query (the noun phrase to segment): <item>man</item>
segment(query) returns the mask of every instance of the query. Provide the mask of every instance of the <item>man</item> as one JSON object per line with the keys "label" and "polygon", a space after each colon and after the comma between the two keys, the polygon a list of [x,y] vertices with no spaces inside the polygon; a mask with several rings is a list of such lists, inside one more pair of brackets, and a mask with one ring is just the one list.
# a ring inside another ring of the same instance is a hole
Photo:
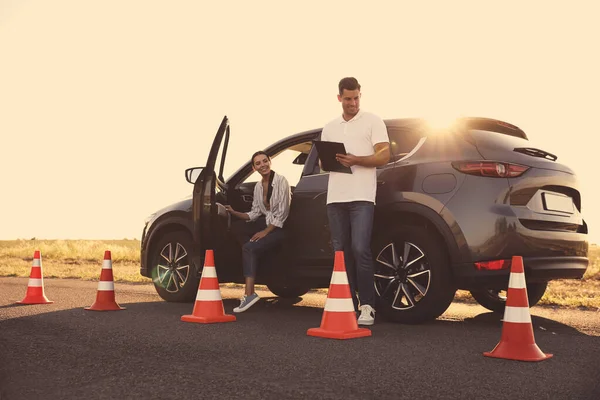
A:
{"label": "man", "polygon": [[[355,78],[347,77],[340,80],[338,99],[342,106],[343,114],[327,124],[322,131],[321,140],[344,143],[347,155],[337,154],[336,159],[343,165],[351,168],[352,174],[330,172],[327,199],[327,210],[334,251],[344,251],[345,262],[354,304],[356,311],[360,300],[360,315],[358,319],[358,325],[373,325],[375,314],[374,306],[375,298],[372,254],[370,250],[376,192],[376,167],[385,165],[390,160],[390,146],[386,127],[382,119],[373,114],[360,110],[361,86]],[[355,297],[358,288],[359,300]]]}
{"label": "man", "polygon": [[242,246],[243,266],[243,271],[245,279],[245,293],[240,301],[240,305],[232,310],[237,314],[245,311],[261,299],[255,291],[255,279],[260,257],[266,252],[282,242],[284,237],[283,225],[289,214],[291,195],[289,184],[285,177],[272,171],[270,158],[264,151],[257,151],[251,158],[253,170],[258,172],[262,178],[255,186],[252,207],[249,213],[237,212],[229,205],[225,206],[228,212],[242,220],[232,226],[232,230]]}

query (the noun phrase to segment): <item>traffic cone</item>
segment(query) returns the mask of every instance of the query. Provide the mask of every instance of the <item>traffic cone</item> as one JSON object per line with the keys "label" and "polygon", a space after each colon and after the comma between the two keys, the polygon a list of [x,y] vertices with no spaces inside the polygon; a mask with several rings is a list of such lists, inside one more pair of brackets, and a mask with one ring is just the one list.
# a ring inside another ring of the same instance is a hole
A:
{"label": "traffic cone", "polygon": [[30,273],[26,295],[22,301],[18,301],[19,304],[47,304],[54,303],[45,296],[43,280],[41,254],[39,250],[35,250],[32,266]]}
{"label": "traffic cone", "polygon": [[340,339],[348,339],[371,336],[371,330],[364,328],[358,328],[356,314],[351,296],[344,260],[344,255],[342,251],[336,251],[335,256],[334,267],[320,327],[308,329],[307,335],[325,338]]}
{"label": "traffic cone", "polygon": [[100,311],[112,311],[122,310],[126,309],[115,302],[114,284],[112,268],[111,252],[107,250],[105,252],[97,293],[96,300],[90,307],[86,307],[85,310]]}
{"label": "traffic cone", "polygon": [[231,322],[236,321],[236,316],[225,314],[214,261],[214,255],[213,250],[206,250],[205,255],[205,260],[192,315],[182,315],[181,320],[185,322],[206,323]]}
{"label": "traffic cone", "polygon": [[498,358],[522,361],[540,361],[545,360],[553,356],[552,354],[546,354],[541,351],[535,342],[529,307],[522,256],[513,256],[507,294],[507,298],[503,322],[502,334],[500,341],[491,352],[483,352],[484,356]]}

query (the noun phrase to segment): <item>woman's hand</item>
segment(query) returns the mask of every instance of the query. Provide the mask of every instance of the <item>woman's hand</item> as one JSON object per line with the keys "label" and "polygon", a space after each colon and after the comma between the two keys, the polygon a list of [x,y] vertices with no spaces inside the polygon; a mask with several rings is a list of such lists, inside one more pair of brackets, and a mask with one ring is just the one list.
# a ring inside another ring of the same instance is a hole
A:
{"label": "woman's hand", "polygon": [[227,212],[231,213],[231,214],[235,213],[235,209],[234,211],[233,208],[229,205],[224,205],[225,208]]}
{"label": "woman's hand", "polygon": [[263,238],[268,235],[269,232],[265,231],[267,230],[263,230],[258,232],[250,239],[251,242],[255,242]]}

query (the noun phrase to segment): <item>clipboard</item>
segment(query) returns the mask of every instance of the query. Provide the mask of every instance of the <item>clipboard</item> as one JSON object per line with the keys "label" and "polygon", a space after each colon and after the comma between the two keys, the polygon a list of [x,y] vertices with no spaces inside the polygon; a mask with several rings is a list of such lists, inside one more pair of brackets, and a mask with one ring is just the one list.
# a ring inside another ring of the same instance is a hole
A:
{"label": "clipboard", "polygon": [[314,141],[318,154],[319,158],[321,162],[321,166],[324,171],[346,173],[352,174],[351,168],[344,166],[336,160],[336,154],[347,154],[344,144],[340,142],[320,141]]}

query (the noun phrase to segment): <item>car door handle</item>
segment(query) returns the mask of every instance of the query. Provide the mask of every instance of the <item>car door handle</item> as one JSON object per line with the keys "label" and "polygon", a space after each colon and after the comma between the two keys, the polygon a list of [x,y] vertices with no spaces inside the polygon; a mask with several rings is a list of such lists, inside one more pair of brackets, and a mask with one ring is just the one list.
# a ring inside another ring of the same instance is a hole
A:
{"label": "car door handle", "polygon": [[246,202],[251,203],[253,202],[253,196],[249,195],[242,195],[242,200]]}

